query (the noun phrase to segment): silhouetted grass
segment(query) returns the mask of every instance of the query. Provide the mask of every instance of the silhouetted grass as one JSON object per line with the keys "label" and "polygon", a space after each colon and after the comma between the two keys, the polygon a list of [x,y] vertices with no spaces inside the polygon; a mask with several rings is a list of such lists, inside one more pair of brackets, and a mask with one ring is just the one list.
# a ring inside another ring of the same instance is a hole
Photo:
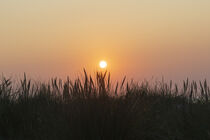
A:
{"label": "silhouetted grass", "polygon": [[161,82],[151,86],[147,81],[140,84],[132,82],[127,82],[125,78],[120,83],[112,84],[110,78],[110,74],[106,72],[97,72],[95,80],[84,71],[84,80],[79,79],[72,81],[68,78],[65,82],[57,79],[53,79],[48,83],[41,83],[37,84],[33,83],[24,76],[19,85],[13,85],[10,79],[2,78],[0,85],[0,135],[2,139],[9,140],[210,140],[210,104],[209,99],[210,91],[206,81],[198,83],[187,80],[183,82],[183,88],[180,88],[171,82],[168,84]]}

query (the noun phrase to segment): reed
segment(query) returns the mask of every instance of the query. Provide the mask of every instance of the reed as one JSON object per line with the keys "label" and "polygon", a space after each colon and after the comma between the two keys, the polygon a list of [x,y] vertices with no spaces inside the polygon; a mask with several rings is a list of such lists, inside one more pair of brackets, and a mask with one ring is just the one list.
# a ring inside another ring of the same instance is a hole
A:
{"label": "reed", "polygon": [[163,82],[157,82],[154,86],[146,81],[140,83],[130,82],[124,77],[122,81],[114,85],[112,83],[110,73],[106,72],[97,72],[95,77],[90,76],[84,69],[84,77],[72,81],[69,77],[64,81],[54,78],[48,83],[33,83],[25,74],[19,85],[14,86],[12,80],[4,77],[1,78],[0,87],[0,138],[8,140],[22,140],[26,139],[35,140],[44,140],[48,139],[55,140],[103,140],[107,139],[112,140],[135,140],[139,139],[146,140],[197,140],[199,139],[206,140],[210,139],[210,104],[209,100],[210,90],[207,83],[207,79],[198,83],[194,81],[190,82],[188,79],[183,81],[183,87],[179,87],[171,81],[169,84]]}

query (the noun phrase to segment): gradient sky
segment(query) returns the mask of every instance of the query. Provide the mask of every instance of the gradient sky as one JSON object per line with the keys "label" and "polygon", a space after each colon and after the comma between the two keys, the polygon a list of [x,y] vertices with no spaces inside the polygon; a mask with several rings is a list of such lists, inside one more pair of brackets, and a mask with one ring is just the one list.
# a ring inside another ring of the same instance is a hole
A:
{"label": "gradient sky", "polygon": [[114,77],[121,77],[126,74],[131,78],[138,79],[164,76],[167,79],[182,80],[188,77],[196,80],[205,78],[209,79],[210,73],[210,0],[110,0],[9,0],[0,0],[0,72],[9,75],[18,75],[25,72],[34,77],[48,78],[52,76],[64,77],[67,75],[74,76],[81,72],[84,66],[89,72],[97,71],[99,60],[103,59],[107,60],[109,69]]}

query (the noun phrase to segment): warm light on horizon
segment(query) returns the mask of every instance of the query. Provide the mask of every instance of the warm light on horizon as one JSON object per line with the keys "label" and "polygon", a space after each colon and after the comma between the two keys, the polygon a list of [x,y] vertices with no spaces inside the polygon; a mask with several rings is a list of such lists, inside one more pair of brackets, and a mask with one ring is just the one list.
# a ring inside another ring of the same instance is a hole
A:
{"label": "warm light on horizon", "polygon": [[[174,80],[179,80],[188,77],[195,80],[200,80],[210,76],[210,65],[208,65],[210,58],[209,51],[210,53],[210,0],[179,0],[175,1],[165,0],[128,0],[108,0],[104,1],[96,0],[43,0],[37,0],[33,1],[27,0],[0,0],[0,73],[7,75],[20,75],[25,72],[35,78],[40,77],[46,80],[52,77],[63,77],[70,76],[77,77],[77,73],[85,67],[89,72],[100,71],[110,71],[113,77],[121,79],[121,75],[133,78],[138,80],[153,77],[162,77]],[[101,60],[105,61],[100,64]]]}
{"label": "warm light on horizon", "polygon": [[100,68],[105,69],[107,66],[107,62],[103,60],[102,61],[101,60],[99,64]]}

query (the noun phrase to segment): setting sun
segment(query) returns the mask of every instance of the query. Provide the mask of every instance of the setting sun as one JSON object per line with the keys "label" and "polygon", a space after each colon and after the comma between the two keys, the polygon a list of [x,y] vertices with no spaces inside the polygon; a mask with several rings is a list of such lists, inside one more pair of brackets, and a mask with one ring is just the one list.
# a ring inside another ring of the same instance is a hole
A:
{"label": "setting sun", "polygon": [[102,68],[103,69],[107,67],[107,62],[105,61],[100,61],[99,65],[101,69]]}

